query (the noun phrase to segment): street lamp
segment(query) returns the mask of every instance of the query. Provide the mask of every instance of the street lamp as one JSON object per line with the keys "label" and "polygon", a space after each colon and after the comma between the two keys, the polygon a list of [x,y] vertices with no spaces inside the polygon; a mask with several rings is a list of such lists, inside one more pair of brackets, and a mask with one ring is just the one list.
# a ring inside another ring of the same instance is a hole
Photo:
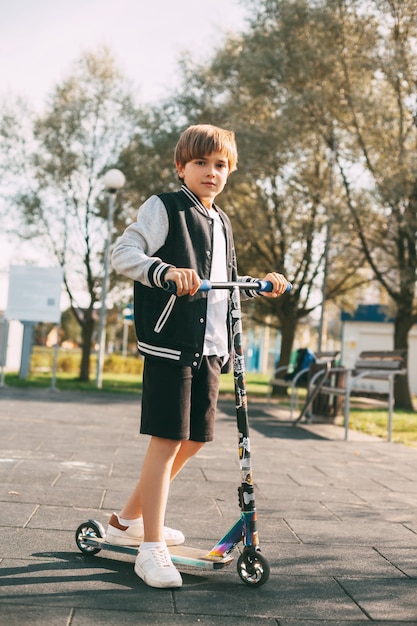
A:
{"label": "street lamp", "polygon": [[106,300],[108,284],[108,276],[109,256],[111,241],[111,237],[113,222],[114,204],[117,191],[121,189],[125,183],[125,176],[119,169],[112,169],[106,172],[103,180],[105,189],[108,193],[107,233],[104,254],[104,270],[102,288],[102,296],[99,325],[98,342],[99,347],[98,351],[96,383],[97,388],[102,388],[102,377],[105,347],[106,308]]}
{"label": "street lamp", "polygon": [[[323,346],[327,341],[327,328],[326,307],[327,289],[328,267],[329,250],[331,235],[331,214],[329,210],[329,215],[326,222],[325,229],[324,267],[323,268],[322,295],[322,300],[319,327],[318,346],[318,352],[323,351]],[[332,203],[334,199],[333,194],[334,180],[334,168],[336,156],[336,143],[333,130],[329,142],[330,151],[329,168],[329,209],[332,209],[331,203]]]}

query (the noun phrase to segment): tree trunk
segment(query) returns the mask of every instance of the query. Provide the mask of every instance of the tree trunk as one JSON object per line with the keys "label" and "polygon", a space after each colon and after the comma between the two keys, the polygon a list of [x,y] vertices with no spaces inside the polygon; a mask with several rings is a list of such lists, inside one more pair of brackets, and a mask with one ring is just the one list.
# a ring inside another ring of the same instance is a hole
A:
{"label": "tree trunk", "polygon": [[287,316],[281,319],[281,330],[282,334],[281,343],[281,348],[279,362],[278,366],[288,365],[290,361],[291,355],[293,348],[294,341],[297,324],[297,320],[296,316]]}
{"label": "tree trunk", "polygon": [[90,360],[92,344],[92,339],[94,330],[95,322],[93,318],[93,311],[89,309],[86,312],[86,316],[83,324],[82,325],[82,355],[80,369],[79,380],[87,383],[90,379]]}
{"label": "tree trunk", "polygon": [[[295,315],[286,316],[281,318],[281,331],[282,335],[281,342],[281,348],[279,360],[277,367],[286,366],[289,364],[293,347],[297,323],[297,319]],[[273,386],[272,391],[272,396],[287,396],[287,388],[280,386]]]}
{"label": "tree trunk", "polygon": [[[407,362],[408,360],[408,335],[413,323],[412,316],[399,309],[398,308],[394,322],[394,350],[407,350]],[[408,374],[404,376],[397,376],[395,379],[394,393],[395,399],[395,408],[398,409],[409,410],[413,411],[414,409],[410,393],[408,378]],[[407,371],[408,369],[408,364],[406,361]]]}

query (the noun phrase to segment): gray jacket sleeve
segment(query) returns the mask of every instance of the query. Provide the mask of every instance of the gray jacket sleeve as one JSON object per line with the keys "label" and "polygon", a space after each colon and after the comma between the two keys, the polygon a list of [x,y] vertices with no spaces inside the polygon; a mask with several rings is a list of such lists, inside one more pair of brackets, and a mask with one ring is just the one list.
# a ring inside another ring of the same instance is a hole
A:
{"label": "gray jacket sleeve", "polygon": [[159,197],[154,195],[145,201],[139,209],[136,222],[129,225],[121,236],[117,239],[112,252],[111,260],[113,268],[119,273],[124,275],[149,287],[159,283],[158,278],[164,275],[167,269],[172,266],[165,263],[159,258],[152,255],[165,243],[169,228],[168,217],[165,206]]}

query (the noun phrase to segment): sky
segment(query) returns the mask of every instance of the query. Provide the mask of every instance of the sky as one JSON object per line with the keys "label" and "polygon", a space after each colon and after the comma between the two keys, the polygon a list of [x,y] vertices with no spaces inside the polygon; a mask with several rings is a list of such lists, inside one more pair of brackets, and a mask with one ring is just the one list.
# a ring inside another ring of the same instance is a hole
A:
{"label": "sky", "polygon": [[[40,112],[53,88],[70,74],[73,65],[84,52],[97,50],[104,45],[109,47],[119,67],[132,83],[140,103],[156,103],[170,93],[179,82],[178,61],[181,55],[187,51],[195,61],[207,61],[221,44],[227,34],[244,31],[246,12],[239,0],[211,0],[207,2],[191,0],[0,0],[0,101],[11,96],[21,96]],[[33,249],[29,245],[10,241],[0,234],[0,309],[4,309],[7,301],[7,277],[10,264],[19,265],[33,261]]]}
{"label": "sky", "polygon": [[0,93],[13,93],[26,96],[35,106],[41,106],[48,92],[70,72],[72,63],[86,50],[94,51],[104,44],[110,47],[119,66],[138,88],[140,98],[147,102],[152,102],[167,94],[176,83],[178,58],[183,51],[189,51],[193,58],[200,60],[210,57],[212,52],[222,41],[227,32],[238,32],[244,28],[246,11],[239,0],[212,0],[205,2],[193,0],[18,0],[0,0],[0,56],[2,60]]}

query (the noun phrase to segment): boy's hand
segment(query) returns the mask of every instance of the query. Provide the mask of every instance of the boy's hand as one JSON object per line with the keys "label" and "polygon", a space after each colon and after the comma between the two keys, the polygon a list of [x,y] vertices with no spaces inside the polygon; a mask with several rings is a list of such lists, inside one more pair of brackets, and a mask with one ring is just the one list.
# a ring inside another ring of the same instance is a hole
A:
{"label": "boy's hand", "polygon": [[262,296],[271,298],[275,298],[279,295],[283,294],[286,290],[288,283],[285,277],[281,274],[274,272],[270,272],[265,276],[263,280],[268,281],[272,283],[272,292],[262,292]]}
{"label": "boy's hand", "polygon": [[176,296],[191,295],[195,295],[202,282],[195,270],[184,268],[171,268],[166,273],[164,279],[172,281],[176,284]]}

